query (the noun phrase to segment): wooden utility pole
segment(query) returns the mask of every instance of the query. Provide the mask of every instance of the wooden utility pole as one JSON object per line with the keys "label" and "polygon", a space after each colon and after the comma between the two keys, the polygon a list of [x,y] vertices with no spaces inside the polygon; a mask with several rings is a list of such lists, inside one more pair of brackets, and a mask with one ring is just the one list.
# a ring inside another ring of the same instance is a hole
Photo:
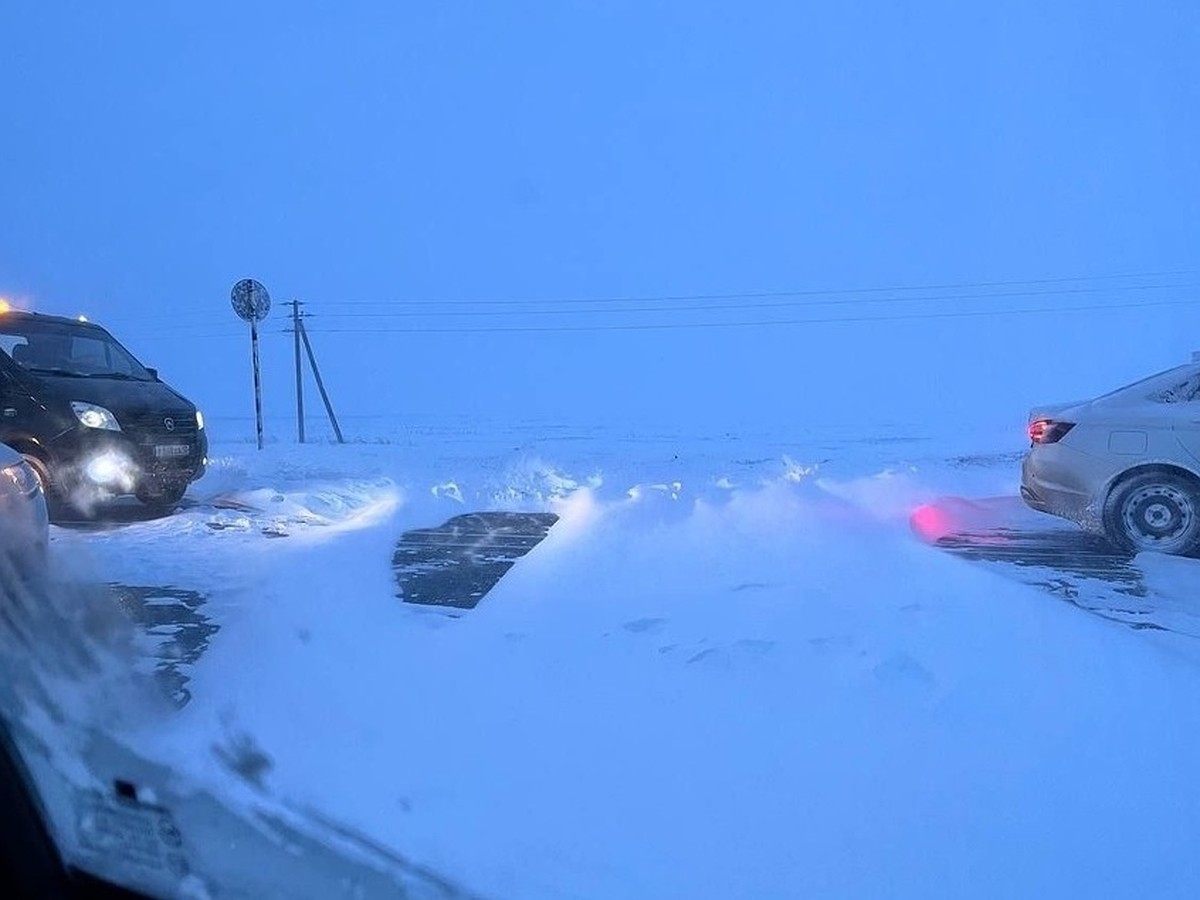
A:
{"label": "wooden utility pole", "polygon": [[318,389],[337,439],[339,443],[345,443],[344,438],[326,390],[302,319],[297,319],[296,325],[314,375]]}
{"label": "wooden utility pole", "polygon": [[305,422],[301,350],[301,302],[296,299],[285,304],[292,307],[293,332],[294,336],[294,353],[298,439],[301,444],[305,443]]}

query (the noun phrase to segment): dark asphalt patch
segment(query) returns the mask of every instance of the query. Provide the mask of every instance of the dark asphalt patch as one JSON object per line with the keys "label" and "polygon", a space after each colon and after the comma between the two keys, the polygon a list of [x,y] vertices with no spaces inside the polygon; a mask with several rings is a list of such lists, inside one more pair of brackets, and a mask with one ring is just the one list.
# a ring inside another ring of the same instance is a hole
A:
{"label": "dark asphalt patch", "polygon": [[1072,534],[1057,530],[1025,533],[1004,531],[981,534],[952,535],[939,539],[935,545],[967,560],[1009,566],[1021,581],[1042,588],[1054,596],[1085,610],[1136,628],[1164,629],[1168,627],[1154,621],[1155,605],[1145,601],[1149,594],[1141,571],[1129,556],[1116,551],[1100,537],[1084,533]]}
{"label": "dark asphalt patch", "polygon": [[211,638],[220,628],[202,612],[208,597],[197,591],[171,587],[110,584],[113,597],[130,618],[158,643],[156,655],[156,674],[168,695],[177,706],[183,707],[191,698],[185,667],[194,664],[207,649]]}
{"label": "dark asphalt patch", "polygon": [[1159,596],[1149,588],[1136,558],[1118,550],[1100,536],[1086,532],[1070,524],[1027,510],[1018,498],[995,498],[985,501],[969,501],[952,498],[930,506],[939,522],[947,523],[946,532],[928,536],[930,544],[961,558],[987,566],[1011,578],[1041,588],[1056,598],[1091,613],[1136,629],[1163,630],[1200,637],[1200,600]]}
{"label": "dark asphalt patch", "polygon": [[547,513],[483,512],[454,517],[439,527],[406,532],[398,544],[393,559],[400,599],[407,603],[461,610],[473,609],[515,563],[540,543],[558,520],[558,515]]}
{"label": "dark asphalt patch", "polygon": [[936,544],[964,558],[983,561],[1008,563],[1024,569],[1055,569],[1067,578],[1097,579],[1111,585],[1115,592],[1136,597],[1145,597],[1147,593],[1141,570],[1134,564],[1133,557],[1119,551],[1101,537],[1083,532],[1074,533],[1061,530],[1023,531],[1001,529],[993,532],[956,534],[941,538]]}

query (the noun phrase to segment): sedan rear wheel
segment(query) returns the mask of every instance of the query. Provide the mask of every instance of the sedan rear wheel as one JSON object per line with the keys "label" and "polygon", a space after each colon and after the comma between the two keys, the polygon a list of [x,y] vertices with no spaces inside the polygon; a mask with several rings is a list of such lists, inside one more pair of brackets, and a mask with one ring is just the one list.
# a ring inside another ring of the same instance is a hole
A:
{"label": "sedan rear wheel", "polygon": [[1200,551],[1200,487],[1186,476],[1164,471],[1152,471],[1135,476],[1118,485],[1110,496],[1105,512],[1105,529],[1110,541],[1128,552],[1154,551],[1185,556]]}

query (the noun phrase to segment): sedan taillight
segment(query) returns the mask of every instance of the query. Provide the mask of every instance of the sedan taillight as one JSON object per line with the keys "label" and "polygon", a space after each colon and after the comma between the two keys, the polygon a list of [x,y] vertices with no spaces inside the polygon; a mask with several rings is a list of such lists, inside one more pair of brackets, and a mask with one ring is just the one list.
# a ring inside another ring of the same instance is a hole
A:
{"label": "sedan taillight", "polygon": [[1074,427],[1074,423],[1056,421],[1049,419],[1039,419],[1029,423],[1028,430],[1030,439],[1033,444],[1049,444],[1058,442]]}

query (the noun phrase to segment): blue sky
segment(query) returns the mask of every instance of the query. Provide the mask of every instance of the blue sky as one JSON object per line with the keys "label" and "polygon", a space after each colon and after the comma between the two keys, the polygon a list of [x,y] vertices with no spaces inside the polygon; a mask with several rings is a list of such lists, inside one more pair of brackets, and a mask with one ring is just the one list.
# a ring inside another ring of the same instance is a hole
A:
{"label": "blue sky", "polygon": [[[202,405],[221,414],[250,414],[246,339],[228,308],[229,285],[246,274],[261,279],[277,299],[302,298],[333,396],[344,413],[431,413],[736,425],[840,419],[877,422],[937,414],[1021,419],[1029,404],[1096,392],[1200,348],[1197,315],[1188,305],[995,316],[896,319],[894,314],[1188,300],[1200,230],[1200,13],[1189,3],[704,3],[700,2],[76,4],[8,4],[0,14],[7,80],[0,102],[0,293],[44,311],[91,314]],[[933,303],[888,303],[764,308],[762,298],[732,297],[721,310],[678,310],[679,301],[569,305],[564,299],[741,294],[1183,271],[1137,279],[1069,284],[1076,294],[1047,294],[1047,285],[1008,288],[1038,294],[987,301],[943,291]],[[264,333],[268,413],[290,414],[290,343],[276,309]],[[877,315],[888,320],[745,328],[745,322]],[[413,304],[417,301],[544,298],[548,304]],[[593,326],[703,323],[706,329],[592,330]],[[583,331],[488,331],[568,325]]]}

